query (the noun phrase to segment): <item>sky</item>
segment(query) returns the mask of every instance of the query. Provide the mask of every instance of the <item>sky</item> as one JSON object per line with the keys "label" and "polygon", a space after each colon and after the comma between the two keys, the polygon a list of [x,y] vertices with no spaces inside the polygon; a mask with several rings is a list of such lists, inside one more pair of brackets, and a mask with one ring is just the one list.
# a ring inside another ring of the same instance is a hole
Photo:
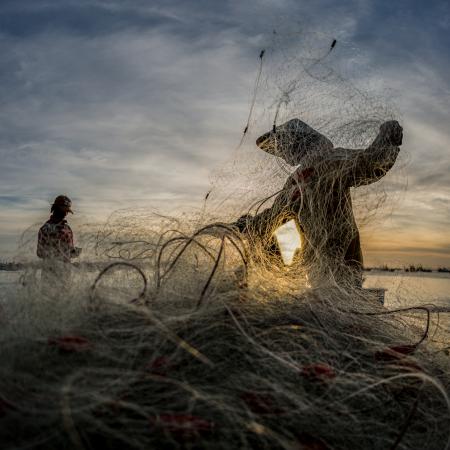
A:
{"label": "sky", "polygon": [[66,192],[75,202],[74,232],[83,221],[102,221],[115,210],[184,203],[198,207],[209,188],[211,173],[231,157],[245,126],[258,63],[257,57],[273,29],[302,29],[329,33],[347,46],[361,62],[357,76],[389,87],[390,100],[399,112],[405,138],[402,150],[407,156],[400,187],[392,177],[390,191],[394,193],[393,207],[383,220],[362,230],[366,264],[450,266],[450,77],[450,5],[448,1],[396,0],[222,0],[1,0],[0,5],[0,260],[14,257],[22,230],[45,220],[53,197]]}

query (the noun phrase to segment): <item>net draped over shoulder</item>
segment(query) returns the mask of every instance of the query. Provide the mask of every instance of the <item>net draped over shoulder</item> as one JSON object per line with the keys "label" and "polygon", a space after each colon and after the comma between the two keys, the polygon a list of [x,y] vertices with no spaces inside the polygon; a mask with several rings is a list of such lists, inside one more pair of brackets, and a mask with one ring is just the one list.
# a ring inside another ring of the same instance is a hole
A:
{"label": "net draped over shoulder", "polygon": [[367,149],[356,149],[334,148],[329,140],[300,120],[294,119],[257,139],[257,144],[262,150],[284,159],[290,164],[298,165],[297,169],[290,175],[281,191],[276,197],[271,207],[254,216],[246,218],[246,229],[256,234],[268,248],[273,247],[273,233],[280,226],[291,219],[295,220],[302,239],[302,246],[300,252],[300,261],[312,271],[336,271],[348,269],[358,273],[362,268],[363,260],[358,229],[353,212],[350,188],[371,184],[381,179],[393,166],[399,153],[402,135],[401,127],[396,121],[387,122],[380,127],[380,133]]}

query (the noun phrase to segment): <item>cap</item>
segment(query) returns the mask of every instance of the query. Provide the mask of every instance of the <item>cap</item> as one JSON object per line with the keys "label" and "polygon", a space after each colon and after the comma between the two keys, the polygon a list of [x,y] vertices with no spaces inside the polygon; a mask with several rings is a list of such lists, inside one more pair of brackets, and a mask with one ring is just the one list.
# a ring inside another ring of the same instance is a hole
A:
{"label": "cap", "polygon": [[71,209],[72,204],[71,199],[64,195],[60,195],[55,198],[55,199],[52,206],[55,206],[67,208],[67,211],[73,214],[73,212]]}
{"label": "cap", "polygon": [[264,134],[257,139],[256,145],[266,152],[282,158],[290,165],[298,165],[306,153],[317,151],[320,149],[333,149],[333,145],[330,140],[304,122],[298,119],[292,119],[285,123],[274,128],[274,130]]}

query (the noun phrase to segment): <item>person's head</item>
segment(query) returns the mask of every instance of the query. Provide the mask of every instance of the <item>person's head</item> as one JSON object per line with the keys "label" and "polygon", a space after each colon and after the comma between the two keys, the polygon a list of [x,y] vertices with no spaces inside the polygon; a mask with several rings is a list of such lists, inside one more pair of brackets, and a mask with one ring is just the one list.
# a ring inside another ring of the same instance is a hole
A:
{"label": "person's head", "polygon": [[299,165],[306,157],[324,150],[333,150],[333,143],[327,138],[299,119],[293,119],[277,127],[273,130],[259,137],[256,141],[257,146],[268,153],[282,158],[289,164],[293,166]]}
{"label": "person's head", "polygon": [[55,199],[51,207],[51,213],[55,216],[63,218],[66,217],[69,212],[72,213],[74,212],[71,209],[72,203],[70,199],[66,196],[64,195],[60,195],[55,198]]}

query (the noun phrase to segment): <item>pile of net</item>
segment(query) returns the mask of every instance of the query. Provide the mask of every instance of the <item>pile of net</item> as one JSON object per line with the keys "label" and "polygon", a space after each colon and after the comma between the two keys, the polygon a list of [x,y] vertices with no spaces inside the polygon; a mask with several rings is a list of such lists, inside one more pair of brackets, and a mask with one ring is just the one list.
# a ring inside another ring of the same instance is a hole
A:
{"label": "pile of net", "polygon": [[[323,248],[315,246],[315,257],[306,260],[300,249],[289,265],[283,261],[271,228],[266,234],[246,224],[270,205],[294,169],[284,160],[254,147],[255,138],[298,116],[328,138],[336,148],[365,149],[374,140],[381,124],[394,118],[391,108],[363,92],[334,69],[343,58],[333,60],[337,41],[321,36],[301,36],[302,47],[289,45],[300,36],[274,34],[272,47],[261,53],[261,62],[244,137],[231,162],[219,171],[201,209],[183,213],[118,212],[100,229],[78,234],[83,243],[85,260],[72,268],[70,285],[41,286],[38,265],[24,272],[21,289],[0,304],[0,438],[3,449],[161,449],[165,448],[252,449],[449,449],[450,427],[450,387],[449,334],[431,307],[386,309],[374,293],[363,289],[342,259],[322,260]],[[373,218],[386,196],[382,183],[351,193],[358,226]],[[337,232],[332,222],[318,223],[318,227],[330,233]],[[25,247],[34,239],[24,236]],[[302,224],[301,207],[297,223]],[[302,208],[318,206],[306,203]]]}
{"label": "pile of net", "polygon": [[136,449],[161,448],[239,448],[330,449],[364,448],[445,449],[449,439],[449,356],[444,344],[445,336],[427,307],[389,312],[366,291],[345,289],[333,284],[313,289],[301,283],[296,266],[276,266],[270,270],[246,257],[244,242],[233,230],[212,226],[193,237],[174,233],[156,248],[155,265],[119,260],[99,272],[75,274],[83,280],[91,276],[84,289],[80,279],[71,293],[61,296],[28,291],[27,285],[2,311],[0,386],[1,437],[3,448],[71,449],[104,448]]}

